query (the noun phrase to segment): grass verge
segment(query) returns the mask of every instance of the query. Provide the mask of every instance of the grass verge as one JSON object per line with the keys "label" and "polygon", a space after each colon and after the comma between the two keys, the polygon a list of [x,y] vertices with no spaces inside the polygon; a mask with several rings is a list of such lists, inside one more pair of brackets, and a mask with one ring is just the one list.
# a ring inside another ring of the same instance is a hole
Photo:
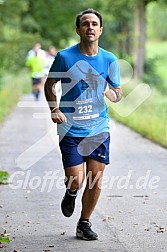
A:
{"label": "grass verge", "polygon": [[[114,109],[114,107],[109,109],[110,116],[115,118],[118,121],[126,125],[142,135],[143,136],[167,148],[167,98],[166,94],[167,86],[167,75],[166,71],[167,57],[164,56],[167,54],[167,41],[148,41],[146,45],[147,58],[149,59],[156,58],[156,66],[155,70],[162,80],[162,82],[157,84],[159,85],[154,87],[151,82],[149,84],[152,90],[151,96],[137,108],[134,112],[129,115],[125,117],[121,116]],[[123,86],[124,96],[128,95],[134,87],[134,83]],[[120,104],[120,108],[123,112],[128,106],[127,104],[122,104],[122,109]],[[162,93],[162,85],[164,91]]]}
{"label": "grass verge", "polygon": [[[109,108],[109,112],[110,116],[114,118],[118,121],[126,125],[142,135],[143,136],[167,148],[167,105],[166,107],[167,101],[167,97],[164,95],[160,93],[155,89],[152,89],[152,93],[150,97],[141,104],[137,109],[127,116],[121,116],[119,112],[119,115],[114,108],[114,106]],[[127,103],[125,107],[125,104],[123,103],[118,106],[120,106],[119,111],[124,111],[126,106],[128,106],[128,104]]]}
{"label": "grass verge", "polygon": [[[1,78],[0,93],[0,122],[3,122],[6,116],[10,113],[22,94],[31,92],[31,81],[29,75],[25,72],[27,71],[23,71],[18,74],[15,75],[11,74],[5,75]],[[0,171],[0,185],[4,185],[8,183],[7,181],[10,174],[6,171]],[[0,237],[0,243],[3,242],[9,242],[9,238],[7,237]]]}
{"label": "grass verge", "polygon": [[31,86],[30,79],[27,73],[26,72],[22,72],[20,73],[15,75],[9,74],[4,76],[1,80],[0,99],[0,122],[2,122],[4,120],[5,116],[9,114],[10,113],[17,102],[20,96],[24,93],[32,92],[31,91]]}

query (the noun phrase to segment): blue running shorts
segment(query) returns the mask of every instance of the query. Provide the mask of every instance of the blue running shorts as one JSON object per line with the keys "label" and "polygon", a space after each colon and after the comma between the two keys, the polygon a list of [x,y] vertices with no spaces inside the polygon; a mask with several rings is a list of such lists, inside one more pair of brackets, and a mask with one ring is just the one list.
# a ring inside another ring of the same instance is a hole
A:
{"label": "blue running shorts", "polygon": [[62,156],[62,160],[64,168],[65,168],[78,165],[83,163],[86,161],[86,157],[88,157],[98,161],[105,164],[109,164],[109,151],[110,139],[110,135],[108,132],[104,132],[97,135],[89,137],[76,137],[64,136],[61,140],[61,135],[59,144]]}

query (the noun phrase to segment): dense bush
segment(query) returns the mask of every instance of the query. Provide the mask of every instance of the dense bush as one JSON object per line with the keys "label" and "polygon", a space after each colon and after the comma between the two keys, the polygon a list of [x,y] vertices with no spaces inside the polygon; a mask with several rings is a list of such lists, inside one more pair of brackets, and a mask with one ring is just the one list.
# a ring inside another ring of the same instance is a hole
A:
{"label": "dense bush", "polygon": [[163,92],[165,87],[164,88],[163,81],[157,72],[157,63],[160,59],[159,57],[155,57],[153,58],[146,59],[144,67],[144,72],[145,72],[142,78],[142,81],[154,87],[160,91]]}

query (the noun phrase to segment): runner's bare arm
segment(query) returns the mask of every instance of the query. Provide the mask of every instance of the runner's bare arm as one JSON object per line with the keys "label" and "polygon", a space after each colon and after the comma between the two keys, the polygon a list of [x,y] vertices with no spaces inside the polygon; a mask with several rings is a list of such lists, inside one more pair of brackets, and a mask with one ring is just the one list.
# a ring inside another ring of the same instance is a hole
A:
{"label": "runner's bare arm", "polygon": [[57,97],[55,93],[55,88],[54,88],[57,82],[53,79],[48,77],[45,83],[44,88],[45,96],[51,111],[51,117],[53,122],[55,123],[59,123],[66,122],[67,120],[65,116],[60,110],[58,106],[57,99]]}

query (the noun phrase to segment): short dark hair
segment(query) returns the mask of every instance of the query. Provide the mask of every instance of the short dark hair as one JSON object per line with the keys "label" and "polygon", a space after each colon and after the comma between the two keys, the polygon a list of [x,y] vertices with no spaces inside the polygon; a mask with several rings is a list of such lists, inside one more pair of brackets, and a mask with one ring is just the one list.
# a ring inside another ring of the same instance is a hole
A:
{"label": "short dark hair", "polygon": [[80,25],[80,21],[81,17],[85,14],[89,14],[90,13],[94,14],[99,18],[100,22],[100,27],[102,27],[102,17],[100,13],[92,8],[89,8],[79,13],[76,17],[76,26],[78,29]]}

